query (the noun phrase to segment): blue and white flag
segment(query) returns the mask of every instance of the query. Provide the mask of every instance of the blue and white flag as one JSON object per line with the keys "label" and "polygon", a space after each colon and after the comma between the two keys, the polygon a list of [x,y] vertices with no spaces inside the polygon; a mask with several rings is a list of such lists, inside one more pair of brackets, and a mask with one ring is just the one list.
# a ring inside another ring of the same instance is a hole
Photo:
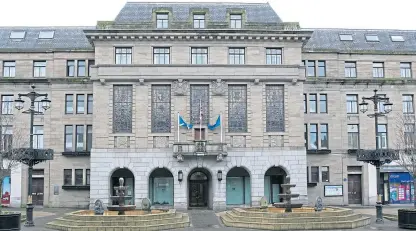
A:
{"label": "blue and white flag", "polygon": [[213,130],[218,127],[221,126],[221,116],[219,115],[215,123],[211,125],[210,123],[209,125],[209,121],[207,127],[209,128],[207,129]]}
{"label": "blue and white flag", "polygon": [[180,114],[178,117],[178,122],[179,126],[186,127],[188,129],[192,129],[193,127],[193,125],[192,124],[188,124]]}

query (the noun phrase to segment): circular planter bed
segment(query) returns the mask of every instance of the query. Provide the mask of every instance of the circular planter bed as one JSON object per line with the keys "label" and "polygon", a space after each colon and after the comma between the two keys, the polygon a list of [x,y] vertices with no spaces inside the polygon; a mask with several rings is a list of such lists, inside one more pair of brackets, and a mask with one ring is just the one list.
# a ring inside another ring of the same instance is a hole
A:
{"label": "circular planter bed", "polygon": [[416,209],[399,209],[398,212],[398,224],[399,228],[408,229],[412,229],[416,230]]}
{"label": "circular planter bed", "polygon": [[19,213],[2,213],[4,214],[0,214],[0,231],[17,231],[21,230],[21,214]]}

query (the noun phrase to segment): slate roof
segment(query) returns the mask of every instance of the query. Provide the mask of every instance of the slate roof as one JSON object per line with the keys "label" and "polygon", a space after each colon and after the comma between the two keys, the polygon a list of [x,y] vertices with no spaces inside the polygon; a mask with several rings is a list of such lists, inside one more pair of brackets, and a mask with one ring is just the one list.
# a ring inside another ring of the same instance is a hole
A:
{"label": "slate roof", "polygon": [[[311,52],[329,52],[352,53],[374,53],[399,54],[416,53],[416,31],[408,30],[389,30],[343,29],[308,29],[314,31],[311,38],[309,40],[304,46],[304,51]],[[341,34],[351,34],[353,38],[353,41],[341,41],[339,35]],[[370,42],[366,40],[366,35],[378,35],[379,41],[377,42]],[[403,36],[404,40],[403,42],[395,42],[391,40],[391,35],[399,35]]]}
{"label": "slate roof", "polygon": [[[93,29],[96,27],[0,27],[0,51],[5,52],[15,52],[58,51],[94,50],[86,37],[83,31],[85,29]],[[39,39],[39,31],[49,31],[51,30],[55,31],[53,39]],[[26,31],[25,38],[20,40],[18,39],[10,39],[10,33],[13,31]]]}
{"label": "slate roof", "polygon": [[244,9],[247,17],[247,23],[281,23],[282,21],[270,5],[269,3],[199,3],[195,2],[173,3],[136,2],[127,2],[118,15],[115,20],[115,24],[128,24],[152,22],[152,16],[153,10],[160,9],[168,9],[172,12],[173,22],[182,22],[189,21],[192,16],[191,12],[195,10],[208,10],[209,21],[216,22],[228,23],[227,16],[227,9]]}

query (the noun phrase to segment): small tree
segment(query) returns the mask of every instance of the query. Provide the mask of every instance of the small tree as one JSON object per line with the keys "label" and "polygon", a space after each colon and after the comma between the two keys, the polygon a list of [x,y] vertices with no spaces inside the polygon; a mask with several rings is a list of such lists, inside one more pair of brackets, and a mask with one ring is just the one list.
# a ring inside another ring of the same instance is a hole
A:
{"label": "small tree", "polygon": [[[396,131],[397,132],[396,137],[396,141],[395,145],[398,153],[398,160],[392,163],[398,164],[403,168],[410,174],[413,179],[413,186],[416,191],[416,140],[415,119],[414,115],[401,114],[397,116]],[[414,193],[414,199],[413,197],[414,204],[415,209],[416,207],[416,193]]]}
{"label": "small tree", "polygon": [[[22,159],[26,157],[25,151],[29,146],[29,131],[24,132],[23,126],[16,126],[16,117],[13,115],[0,115],[0,193],[1,197],[3,196],[2,187],[4,179],[8,176],[11,176],[12,171],[19,167]],[[1,213],[1,206],[0,204],[0,215]]]}

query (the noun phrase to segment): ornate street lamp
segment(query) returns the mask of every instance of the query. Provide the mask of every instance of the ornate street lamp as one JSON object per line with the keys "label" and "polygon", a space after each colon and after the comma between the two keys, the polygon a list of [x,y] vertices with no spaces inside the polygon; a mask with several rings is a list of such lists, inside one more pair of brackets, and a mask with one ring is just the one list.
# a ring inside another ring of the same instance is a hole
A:
{"label": "ornate street lamp", "polygon": [[30,148],[24,150],[24,157],[20,161],[23,163],[28,165],[28,194],[26,210],[26,221],[24,225],[28,227],[34,226],[33,217],[32,191],[32,180],[33,166],[38,163],[44,161],[53,159],[53,150],[49,149],[34,149],[34,136],[33,132],[34,128],[34,115],[43,115],[43,112],[36,110],[35,105],[36,100],[41,97],[45,97],[40,101],[43,109],[46,110],[50,109],[50,103],[51,101],[47,98],[49,94],[40,94],[35,91],[35,86],[31,85],[32,91],[26,94],[18,94],[18,99],[15,100],[15,108],[20,111],[24,108],[24,101],[21,97],[27,97],[30,101],[30,107],[26,110],[21,113],[30,114]]}
{"label": "ornate street lamp", "polygon": [[[368,111],[368,105],[367,101],[373,102],[374,107],[374,111],[372,114],[368,114],[368,117],[374,118],[375,126],[376,150],[362,150],[360,149],[357,153],[357,160],[369,163],[376,167],[376,177],[377,191],[376,214],[376,223],[383,223],[382,207],[382,203],[380,183],[380,167],[385,164],[389,163],[393,160],[397,159],[396,153],[392,150],[384,149],[380,149],[379,147],[382,141],[378,134],[378,118],[384,116],[392,111],[392,104],[389,100],[389,98],[377,94],[377,90],[374,90],[374,95],[370,97],[363,97],[362,101],[359,105],[360,110],[363,114]],[[379,103],[383,103],[384,107],[383,111],[379,109]]]}

